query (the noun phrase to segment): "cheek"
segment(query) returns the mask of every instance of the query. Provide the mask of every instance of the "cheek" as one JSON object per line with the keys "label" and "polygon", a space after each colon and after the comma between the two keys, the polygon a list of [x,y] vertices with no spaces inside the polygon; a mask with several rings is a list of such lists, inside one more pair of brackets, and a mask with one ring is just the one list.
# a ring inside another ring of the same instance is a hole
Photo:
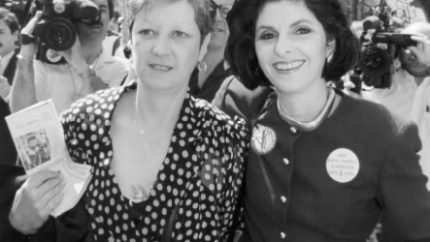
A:
{"label": "cheek", "polygon": [[269,65],[270,57],[271,53],[273,53],[269,46],[256,43],[255,46],[256,55],[260,66],[265,73],[268,73],[266,72],[268,68],[267,65]]}

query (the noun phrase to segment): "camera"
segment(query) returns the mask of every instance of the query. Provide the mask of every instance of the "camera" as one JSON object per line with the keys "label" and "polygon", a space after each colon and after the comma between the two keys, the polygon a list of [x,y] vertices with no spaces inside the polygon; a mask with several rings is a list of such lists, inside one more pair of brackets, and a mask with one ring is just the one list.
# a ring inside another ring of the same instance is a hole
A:
{"label": "camera", "polygon": [[39,41],[38,51],[36,55],[36,59],[49,64],[64,64],[65,62],[64,58],[57,51],[63,51],[71,48],[75,42],[78,34],[75,25],[78,22],[83,22],[88,24],[97,23],[100,19],[100,13],[99,8],[95,3],[90,0],[36,0],[35,5],[36,6],[35,10],[42,10],[42,17],[35,27],[33,34]]}
{"label": "camera", "polygon": [[416,46],[417,42],[411,38],[413,35],[407,34],[395,33],[394,29],[387,25],[388,21],[384,21],[378,16],[370,16],[363,21],[363,32],[360,38],[361,51],[358,65],[355,70],[355,74],[360,75],[362,81],[368,86],[379,88],[389,88],[391,85],[391,74],[390,70],[394,59],[399,56],[399,52],[409,46]]}

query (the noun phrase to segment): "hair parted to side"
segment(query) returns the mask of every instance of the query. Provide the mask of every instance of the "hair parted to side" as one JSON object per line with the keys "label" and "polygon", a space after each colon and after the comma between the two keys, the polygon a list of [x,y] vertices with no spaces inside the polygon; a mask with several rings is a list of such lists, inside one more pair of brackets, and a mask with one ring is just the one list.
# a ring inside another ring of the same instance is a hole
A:
{"label": "hair parted to side", "polygon": [[212,31],[213,21],[211,17],[210,8],[210,0],[128,0],[128,12],[131,24],[130,25],[130,31],[133,25],[134,19],[139,12],[144,8],[148,7],[153,4],[168,3],[166,4],[173,3],[179,1],[186,1],[193,7],[195,14],[195,21],[199,28],[201,36],[201,41],[208,34]]}
{"label": "hair parted to side", "polygon": [[0,20],[4,21],[10,30],[11,33],[15,33],[15,32],[20,30],[20,27],[19,22],[15,14],[6,8],[0,7]]}
{"label": "hair parted to side", "polygon": [[263,72],[258,62],[255,49],[255,32],[256,22],[261,11],[264,5],[269,2],[285,1],[304,2],[307,7],[316,17],[322,25],[327,36],[327,41],[335,40],[335,48],[332,60],[323,67],[322,77],[327,81],[331,80],[336,81],[356,64],[358,57],[359,42],[352,32],[339,0],[236,0],[234,5],[227,17],[227,21],[230,31],[230,35],[227,41],[226,50],[226,60],[230,63],[232,71],[247,88],[253,89],[259,86],[267,86],[271,85],[269,81]]}

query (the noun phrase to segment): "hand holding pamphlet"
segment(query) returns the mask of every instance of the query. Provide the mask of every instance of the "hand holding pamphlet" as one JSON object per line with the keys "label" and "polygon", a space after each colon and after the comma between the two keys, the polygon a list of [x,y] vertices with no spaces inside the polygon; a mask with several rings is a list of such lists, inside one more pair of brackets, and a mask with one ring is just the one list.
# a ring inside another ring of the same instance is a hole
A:
{"label": "hand holding pamphlet", "polygon": [[6,117],[6,121],[13,139],[18,155],[27,174],[29,176],[46,169],[56,171],[60,171],[63,175],[65,180],[64,195],[63,199],[59,206],[53,211],[51,215],[56,217],[74,207],[81,197],[85,190],[91,178],[91,168],[89,165],[79,164],[72,161],[67,151],[62,128],[54,106],[51,100],[41,102]]}

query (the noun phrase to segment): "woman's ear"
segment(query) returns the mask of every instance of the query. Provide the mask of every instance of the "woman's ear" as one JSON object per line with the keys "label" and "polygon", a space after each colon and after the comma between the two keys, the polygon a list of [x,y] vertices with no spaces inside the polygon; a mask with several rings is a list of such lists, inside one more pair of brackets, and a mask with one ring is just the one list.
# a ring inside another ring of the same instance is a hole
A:
{"label": "woman's ear", "polygon": [[207,34],[202,42],[200,49],[199,61],[202,61],[205,56],[207,52],[209,43],[211,38],[211,34],[209,34],[211,33]]}
{"label": "woman's ear", "polygon": [[332,39],[327,42],[326,55],[327,63],[331,62],[332,59],[335,51],[336,46],[336,42],[335,39]]}

